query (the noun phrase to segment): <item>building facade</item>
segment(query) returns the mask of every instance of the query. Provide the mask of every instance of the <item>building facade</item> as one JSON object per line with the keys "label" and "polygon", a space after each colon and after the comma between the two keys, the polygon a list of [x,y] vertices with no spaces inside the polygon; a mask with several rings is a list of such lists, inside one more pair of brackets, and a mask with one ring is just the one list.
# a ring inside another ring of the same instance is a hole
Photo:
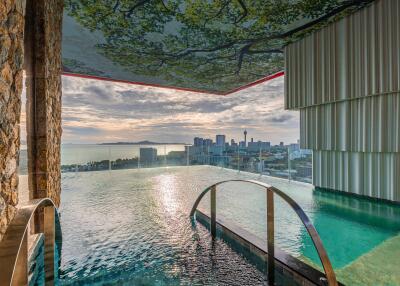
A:
{"label": "building facade", "polygon": [[285,49],[285,108],[300,111],[300,148],[313,149],[313,182],[314,186],[400,202],[400,35],[399,19],[400,11],[400,1],[380,0],[357,12],[329,25],[297,42],[288,45]]}

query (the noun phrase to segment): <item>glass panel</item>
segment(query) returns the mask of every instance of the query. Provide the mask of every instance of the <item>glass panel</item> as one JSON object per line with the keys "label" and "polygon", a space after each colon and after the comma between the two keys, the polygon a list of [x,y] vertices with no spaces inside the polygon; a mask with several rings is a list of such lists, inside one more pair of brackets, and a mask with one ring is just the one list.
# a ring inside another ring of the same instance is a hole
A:
{"label": "glass panel", "polygon": [[300,149],[298,144],[291,144],[289,147],[289,159],[290,179],[294,180],[308,183],[312,183],[312,150],[304,149]]}
{"label": "glass panel", "polygon": [[[260,142],[257,148],[250,145],[246,147],[239,147],[234,145],[218,146],[214,144],[210,146],[202,146],[171,144],[148,145],[90,144],[62,144],[62,172],[79,172],[112,170],[176,166],[208,165],[270,176],[311,183],[312,179],[312,151],[298,148],[298,144],[291,144],[287,146],[270,146],[270,142]],[[26,170],[24,163],[26,159],[26,150],[22,149],[21,154],[20,174],[24,174]]]}
{"label": "glass panel", "polygon": [[26,120],[26,92],[25,77],[24,75],[23,84],[23,90],[21,96],[21,103],[20,126],[20,148],[18,168],[18,178],[19,176],[18,185],[18,199],[19,203],[24,203],[29,201],[28,175],[28,156],[27,143]]}

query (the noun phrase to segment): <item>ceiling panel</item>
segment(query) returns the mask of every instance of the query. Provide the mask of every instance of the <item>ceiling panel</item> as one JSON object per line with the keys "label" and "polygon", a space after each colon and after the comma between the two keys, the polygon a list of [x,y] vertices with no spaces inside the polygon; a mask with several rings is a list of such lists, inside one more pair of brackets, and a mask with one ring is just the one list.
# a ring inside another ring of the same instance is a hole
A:
{"label": "ceiling panel", "polygon": [[203,91],[208,93],[225,94],[266,78],[283,70],[283,46],[307,34],[372,2],[371,0],[258,0],[220,0],[216,1],[198,0],[65,0],[65,7],[63,27],[63,63],[64,73],[144,84]]}

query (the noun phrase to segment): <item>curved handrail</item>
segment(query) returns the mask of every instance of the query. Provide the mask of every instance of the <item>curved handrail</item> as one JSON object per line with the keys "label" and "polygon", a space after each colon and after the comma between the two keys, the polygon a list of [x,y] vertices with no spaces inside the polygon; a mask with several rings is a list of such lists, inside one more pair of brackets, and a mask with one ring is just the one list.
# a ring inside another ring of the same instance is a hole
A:
{"label": "curved handrail", "polygon": [[[48,253],[45,248],[45,267],[46,269],[46,262],[52,260],[53,265],[50,269],[54,270],[54,241],[55,233],[54,226],[55,212],[56,208],[54,202],[49,198],[43,198],[39,199],[34,199],[19,207],[15,216],[8,227],[0,244],[0,286],[7,285],[23,285],[27,284],[27,254],[28,256],[27,232],[30,222],[36,211],[40,208],[44,208],[44,221],[45,247],[52,246],[53,255],[49,254]],[[46,276],[46,282],[54,279],[54,271],[48,276]],[[49,235],[52,238],[49,240]]]}
{"label": "curved handrail", "polygon": [[200,202],[205,195],[211,190],[217,190],[216,186],[223,184],[231,182],[241,182],[248,183],[260,186],[265,188],[266,190],[276,194],[289,204],[298,216],[302,222],[311,238],[314,245],[316,249],[325,272],[328,282],[328,286],[336,286],[338,285],[335,274],[327,253],[317,232],[311,221],[299,205],[289,196],[285,193],[278,189],[265,183],[253,180],[235,179],[230,180],[226,180],[218,182],[208,187],[203,191],[199,195],[194,204],[190,213],[190,217],[194,217],[197,208]]}

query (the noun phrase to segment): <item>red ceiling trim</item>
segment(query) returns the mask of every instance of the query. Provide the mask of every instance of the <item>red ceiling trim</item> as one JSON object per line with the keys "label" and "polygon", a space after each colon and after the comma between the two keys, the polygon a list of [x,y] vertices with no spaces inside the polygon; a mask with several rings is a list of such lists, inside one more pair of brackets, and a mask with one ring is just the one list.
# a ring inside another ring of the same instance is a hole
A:
{"label": "red ceiling trim", "polygon": [[279,77],[284,75],[283,71],[270,75],[245,85],[231,90],[227,92],[213,92],[201,90],[187,88],[179,87],[168,86],[157,84],[151,84],[142,82],[138,82],[125,80],[120,80],[104,77],[74,73],[63,71],[62,75],[66,76],[77,77],[81,78],[99,80],[120,83],[124,83],[136,85],[153,87],[162,88],[174,89],[175,90],[202,93],[220,95],[228,95],[248,88],[259,84]]}
{"label": "red ceiling trim", "polygon": [[243,90],[259,84],[265,82],[279,77],[284,75],[284,71],[281,71],[274,74],[270,75],[245,85],[231,90],[225,93],[223,93],[223,95],[227,95]]}

